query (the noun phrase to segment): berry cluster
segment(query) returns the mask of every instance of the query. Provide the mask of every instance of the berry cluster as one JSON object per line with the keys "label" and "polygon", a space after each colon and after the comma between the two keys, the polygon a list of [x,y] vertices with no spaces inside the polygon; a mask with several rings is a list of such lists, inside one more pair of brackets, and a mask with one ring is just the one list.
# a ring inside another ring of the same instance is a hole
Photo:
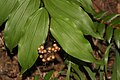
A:
{"label": "berry cluster", "polygon": [[58,45],[54,43],[52,46],[45,48],[43,45],[38,48],[39,57],[43,60],[41,61],[44,62],[51,61],[55,59],[55,55],[59,50],[60,52],[60,47],[56,46]]}

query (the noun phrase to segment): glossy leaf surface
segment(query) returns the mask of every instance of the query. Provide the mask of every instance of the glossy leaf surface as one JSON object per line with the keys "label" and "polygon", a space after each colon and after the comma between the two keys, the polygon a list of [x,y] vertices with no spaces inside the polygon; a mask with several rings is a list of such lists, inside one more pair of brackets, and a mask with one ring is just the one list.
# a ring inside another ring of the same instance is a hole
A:
{"label": "glossy leaf surface", "polygon": [[79,0],[68,0],[69,2],[74,3],[80,6],[81,4]]}
{"label": "glossy leaf surface", "polygon": [[114,39],[116,44],[119,49],[120,47],[120,30],[119,29],[115,29],[114,34]]}
{"label": "glossy leaf surface", "polygon": [[114,19],[120,15],[118,14],[111,14],[104,16],[102,19],[103,21],[109,23]]}
{"label": "glossy leaf surface", "polygon": [[79,0],[83,7],[86,11],[92,14],[94,14],[94,10],[92,8],[92,1],[90,0]]}
{"label": "glossy leaf surface", "polygon": [[83,72],[81,70],[80,72],[79,66],[74,63],[72,63],[71,67],[74,69],[75,73],[79,76],[80,80],[85,80],[86,79]]}
{"label": "glossy leaf surface", "polygon": [[76,73],[72,73],[71,71],[71,74],[74,78],[76,80],[81,80],[77,74]]}
{"label": "glossy leaf surface", "polygon": [[27,20],[29,16],[39,8],[39,0],[25,0],[21,2],[21,3],[15,11],[11,14],[9,19],[6,24],[5,27],[4,33],[6,46],[11,50],[12,49],[16,46],[17,46],[18,43],[20,39],[23,35],[25,28],[24,27]]}
{"label": "glossy leaf surface", "polygon": [[94,24],[96,28],[96,32],[98,32],[98,33],[102,38],[104,36],[105,28],[105,24],[100,23],[96,22]]}
{"label": "glossy leaf surface", "polygon": [[51,0],[44,0],[45,6],[49,12],[51,16],[51,17],[55,17],[59,18],[57,17],[61,18],[60,17],[68,19],[70,19],[76,24],[78,29],[79,29],[86,35],[91,35],[97,38],[100,38],[100,36],[98,36],[95,32],[95,28],[92,21],[85,11],[79,6],[76,4],[68,2],[70,1],[64,0],[53,0],[55,1]]}
{"label": "glossy leaf surface", "polygon": [[113,71],[112,75],[112,79],[110,80],[119,80],[120,78],[120,64],[119,66],[120,60],[120,55],[118,51],[116,50],[115,52],[116,56],[115,54],[115,59],[113,68],[112,73]]}
{"label": "glossy leaf surface", "polygon": [[110,43],[113,35],[113,27],[111,26],[107,26],[106,30],[105,37],[108,42],[109,43]]}
{"label": "glossy leaf surface", "polygon": [[108,12],[101,12],[103,11],[100,12],[93,15],[95,19],[99,20],[99,19],[103,18],[106,14]]}
{"label": "glossy leaf surface", "polygon": [[84,67],[91,79],[91,80],[95,80],[95,73],[93,72],[92,71],[89,67],[85,66]]}
{"label": "glossy leaf surface", "polygon": [[51,22],[51,26],[50,29],[53,36],[58,42],[65,51],[72,56],[81,60],[88,62],[96,62],[97,60],[93,57],[92,53],[92,49],[90,44],[89,43],[84,37],[82,33],[79,29],[77,29],[75,24],[69,20],[64,19],[52,18]]}
{"label": "glossy leaf surface", "polygon": [[9,15],[12,11],[14,7],[18,7],[16,6],[15,6],[18,2],[18,0],[0,0],[0,25],[7,19]]}
{"label": "glossy leaf surface", "polygon": [[105,71],[107,74],[107,68],[108,60],[110,49],[112,45],[111,43],[107,48],[105,52],[105,54],[103,58],[104,61]]}
{"label": "glossy leaf surface", "polygon": [[112,25],[116,25],[120,24],[120,17],[118,17],[113,20],[111,22]]}
{"label": "glossy leaf surface", "polygon": [[50,80],[51,77],[54,71],[50,71],[45,75],[44,80]]}
{"label": "glossy leaf surface", "polygon": [[22,73],[31,67],[35,62],[38,56],[38,52],[37,50],[39,46],[40,45],[45,42],[48,32],[48,28],[49,20],[47,11],[43,8],[40,9],[33,14],[28,20],[26,24],[26,30],[25,34],[21,39],[18,46],[18,59],[20,64],[22,68]]}
{"label": "glossy leaf surface", "polygon": [[71,68],[71,61],[69,61],[68,64],[68,68],[67,73],[66,80],[70,80]]}

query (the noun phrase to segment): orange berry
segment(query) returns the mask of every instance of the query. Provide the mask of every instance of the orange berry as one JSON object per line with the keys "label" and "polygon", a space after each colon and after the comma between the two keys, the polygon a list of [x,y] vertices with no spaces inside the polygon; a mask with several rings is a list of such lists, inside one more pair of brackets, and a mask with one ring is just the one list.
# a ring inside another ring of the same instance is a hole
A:
{"label": "orange berry", "polygon": [[44,48],[44,46],[40,46],[40,49],[43,50]]}
{"label": "orange berry", "polygon": [[42,62],[46,62],[46,60],[44,59],[42,59]]}
{"label": "orange berry", "polygon": [[50,51],[53,49],[50,47],[47,48],[49,52]]}
{"label": "orange berry", "polygon": [[58,48],[58,51],[60,51],[60,48]]}
{"label": "orange berry", "polygon": [[49,56],[47,59],[47,61],[50,61],[51,60]]}
{"label": "orange berry", "polygon": [[53,59],[55,59],[55,56],[53,55],[50,57]]}
{"label": "orange berry", "polygon": [[54,49],[56,48],[52,48],[52,51],[56,50]]}
{"label": "orange berry", "polygon": [[40,58],[43,58],[43,55],[40,55]]}
{"label": "orange berry", "polygon": [[57,46],[55,46],[55,48],[57,51],[59,47]]}
{"label": "orange berry", "polygon": [[42,54],[45,52],[41,51]]}
{"label": "orange berry", "polygon": [[40,51],[39,49],[38,53],[42,53],[41,49]]}
{"label": "orange berry", "polygon": [[57,50],[54,50],[54,52],[57,52]]}
{"label": "orange berry", "polygon": [[37,49],[40,50],[40,48]]}
{"label": "orange berry", "polygon": [[47,51],[45,50],[43,50],[43,53],[47,53]]}
{"label": "orange berry", "polygon": [[56,45],[58,44],[53,44],[54,47],[58,46]]}

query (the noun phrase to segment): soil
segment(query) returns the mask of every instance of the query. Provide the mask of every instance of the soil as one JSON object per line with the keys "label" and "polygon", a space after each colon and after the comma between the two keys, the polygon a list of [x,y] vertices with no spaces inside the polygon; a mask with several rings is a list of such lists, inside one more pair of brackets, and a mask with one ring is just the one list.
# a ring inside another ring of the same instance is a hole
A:
{"label": "soil", "polygon": [[[65,67],[65,65],[60,63],[56,64],[54,64],[52,68],[51,66],[48,70],[41,72],[42,71],[41,66],[42,68],[45,66],[35,65],[28,71],[23,75],[25,76],[21,76],[20,73],[20,64],[19,66],[16,50],[14,53],[16,54],[10,54],[8,49],[5,46],[4,41],[3,30],[5,29],[0,27],[0,80],[34,80],[34,76],[38,75],[40,80],[43,80],[43,78],[47,72],[48,71],[51,69],[54,69],[55,70],[53,74],[53,77],[58,77],[58,72],[61,67]],[[94,8],[96,11],[97,12],[101,11],[101,10],[105,11],[109,11],[109,13],[120,13],[120,1],[118,0],[93,0],[93,4]],[[109,63],[108,65],[110,70],[109,71],[107,75],[109,77],[111,77],[111,67],[113,64],[114,58],[112,57],[114,57],[111,53],[111,58],[109,59]],[[58,80],[65,80],[65,76],[59,76]]]}

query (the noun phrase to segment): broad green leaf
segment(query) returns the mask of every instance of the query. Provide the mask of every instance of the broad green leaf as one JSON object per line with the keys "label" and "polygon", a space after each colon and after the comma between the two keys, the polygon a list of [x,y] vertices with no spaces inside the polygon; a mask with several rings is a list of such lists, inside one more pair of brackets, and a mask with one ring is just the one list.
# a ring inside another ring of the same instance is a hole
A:
{"label": "broad green leaf", "polygon": [[52,71],[54,70],[50,71],[45,75],[44,80],[50,80],[51,77],[54,71]]}
{"label": "broad green leaf", "polygon": [[111,80],[119,80],[120,78],[120,64],[119,66],[120,59],[120,55],[118,51],[116,49],[115,52],[115,58],[113,68],[112,73],[113,71],[112,78]]}
{"label": "broad green leaf", "polygon": [[91,80],[95,80],[96,78],[95,77],[95,73],[91,71],[91,69],[89,67],[85,66],[84,67],[91,79]]}
{"label": "broad green leaf", "polygon": [[107,48],[105,52],[105,54],[103,58],[104,61],[105,71],[107,74],[107,68],[108,60],[110,49],[112,45],[111,43]]}
{"label": "broad green leaf", "polygon": [[115,29],[114,32],[114,39],[116,44],[119,49],[120,47],[120,30],[119,29]]}
{"label": "broad green leaf", "polygon": [[99,76],[100,80],[102,80],[104,79],[104,66],[102,66],[104,65],[100,66],[100,78]]}
{"label": "broad green leaf", "polygon": [[101,19],[105,22],[109,23],[114,19],[120,15],[118,14],[110,14],[108,15],[107,15],[102,18]]}
{"label": "broad green leaf", "polygon": [[100,62],[98,61],[93,57],[92,53],[92,49],[90,44],[84,37],[82,33],[79,29],[77,29],[75,24],[69,20],[64,19],[52,18],[51,21],[51,25],[50,29],[53,36],[58,42],[61,46],[66,52],[67,53],[76,58],[87,62]]}
{"label": "broad green leaf", "polygon": [[98,20],[102,18],[106,15],[107,12],[100,11],[102,12],[96,13],[94,14],[93,17]]}
{"label": "broad green leaf", "polygon": [[96,32],[98,32],[101,37],[103,37],[105,32],[105,24],[96,22],[94,24],[96,28]]}
{"label": "broad green leaf", "polygon": [[120,24],[120,17],[116,17],[118,18],[113,19],[111,22],[112,25],[114,26]]}
{"label": "broad green leaf", "polygon": [[85,10],[89,13],[94,14],[95,13],[92,7],[92,1],[90,0],[79,0]]}
{"label": "broad green leaf", "polygon": [[69,2],[74,3],[80,6],[81,4],[79,0],[68,0]]}
{"label": "broad green leaf", "polygon": [[74,78],[76,80],[81,80],[76,73],[71,72],[71,74]]}
{"label": "broad green leaf", "polygon": [[76,74],[79,76],[80,80],[85,80],[86,79],[83,72],[81,70],[80,72],[79,66],[73,63],[72,63],[71,67],[75,70]]}
{"label": "broad green leaf", "polygon": [[57,80],[59,79],[55,77],[53,80]]}
{"label": "broad green leaf", "polygon": [[69,61],[68,64],[68,70],[67,71],[66,80],[70,80],[70,76],[71,70],[71,61]]}
{"label": "broad green leaf", "polygon": [[0,0],[0,25],[8,18],[9,14],[13,11],[14,7],[18,7],[17,6],[18,1],[16,0]]}
{"label": "broad green leaf", "polygon": [[66,0],[53,0],[55,1],[51,0],[44,0],[44,2],[45,6],[49,13],[50,13],[51,17],[61,18],[61,17],[63,18],[72,20],[77,26],[77,28],[81,30],[85,35],[91,35],[97,38],[102,38],[97,34],[95,32],[95,28],[91,19],[88,15],[81,7],[76,4],[70,2]]}
{"label": "broad green leaf", "polygon": [[38,56],[38,52],[37,49],[39,46],[40,45],[44,43],[46,39],[48,32],[49,24],[49,20],[47,11],[43,8],[41,8],[35,12],[28,20],[26,24],[26,29],[25,34],[21,39],[18,45],[18,60],[22,68],[22,73],[31,67],[35,62]]}
{"label": "broad green leaf", "polygon": [[34,80],[39,80],[39,76],[37,74],[34,78]]}
{"label": "broad green leaf", "polygon": [[104,80],[104,72],[100,72],[100,78],[99,76],[100,80]]}
{"label": "broad green leaf", "polygon": [[107,26],[106,30],[105,37],[108,42],[109,43],[110,43],[112,38],[113,32],[113,27],[111,26]]}
{"label": "broad green leaf", "polygon": [[93,14],[95,13],[92,7],[92,1],[90,0],[67,0],[72,3],[73,3],[73,2],[80,6],[82,6],[85,10],[87,12]]}
{"label": "broad green leaf", "polygon": [[4,33],[6,46],[11,50],[13,48],[17,45],[20,39],[23,35],[25,29],[24,26],[29,16],[38,9],[39,9],[39,0],[24,0],[18,7],[10,16],[10,17],[5,26],[5,28]]}

